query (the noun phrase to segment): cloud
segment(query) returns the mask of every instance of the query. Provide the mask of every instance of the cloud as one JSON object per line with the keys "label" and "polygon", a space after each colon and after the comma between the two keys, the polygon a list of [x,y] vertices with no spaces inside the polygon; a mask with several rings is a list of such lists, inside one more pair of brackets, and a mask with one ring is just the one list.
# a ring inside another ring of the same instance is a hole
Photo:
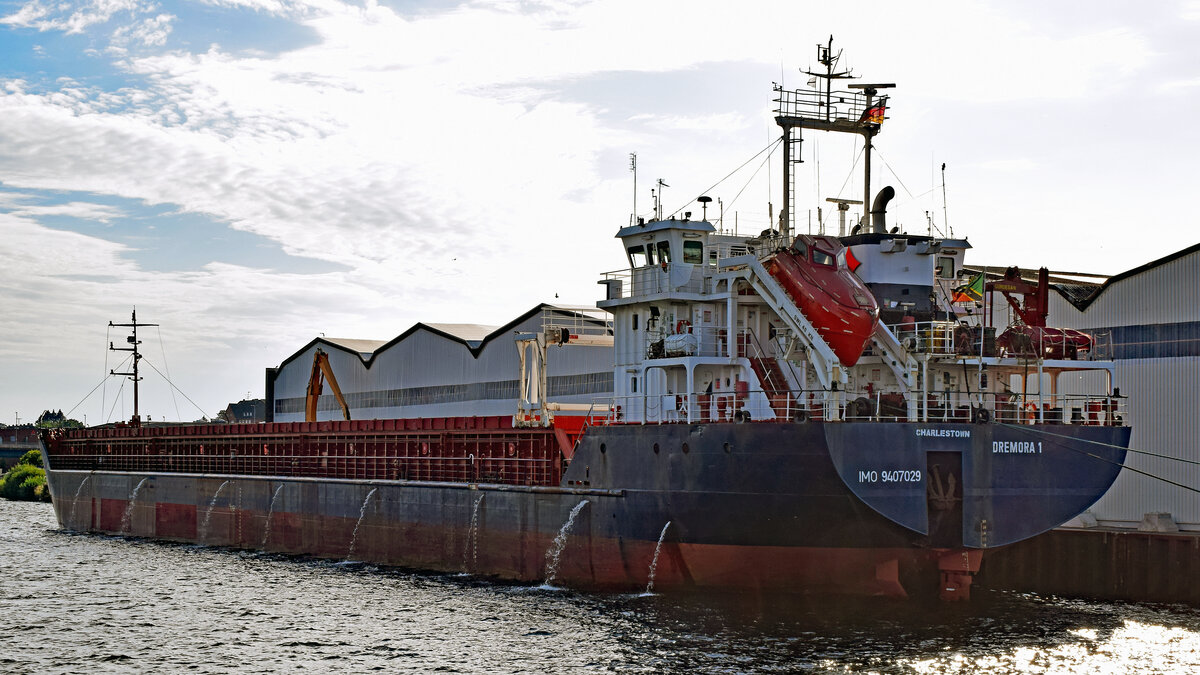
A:
{"label": "cloud", "polygon": [[69,2],[48,4],[35,0],[25,3],[16,13],[0,18],[0,22],[16,27],[33,28],[42,32],[56,30],[71,34],[79,34],[93,26],[105,23],[119,13],[133,14],[141,11],[145,11],[154,5],[136,0],[93,0],[89,2],[79,3],[79,7],[73,7]]}
{"label": "cloud", "polygon": [[172,30],[171,24],[175,17],[168,14],[159,14],[159,15],[141,20],[134,24],[119,27],[114,31],[110,48],[123,53],[128,46],[133,45],[146,47],[163,46]]}
{"label": "cloud", "polygon": [[119,208],[107,205],[82,202],[70,202],[66,203],[41,205],[26,205],[14,208],[9,215],[38,219],[49,216],[63,216],[80,219],[93,220],[101,223],[105,223],[124,214]]}

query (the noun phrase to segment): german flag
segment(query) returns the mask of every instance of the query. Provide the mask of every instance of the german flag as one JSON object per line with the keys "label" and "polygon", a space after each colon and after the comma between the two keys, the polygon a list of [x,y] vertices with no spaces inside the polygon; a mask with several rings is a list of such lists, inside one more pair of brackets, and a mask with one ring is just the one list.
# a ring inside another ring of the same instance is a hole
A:
{"label": "german flag", "polygon": [[954,289],[952,300],[954,302],[977,302],[982,301],[984,290],[984,274],[981,273],[976,276],[967,284]]}
{"label": "german flag", "polygon": [[860,123],[882,124],[885,118],[886,107],[887,103],[887,97],[883,97],[873,105],[865,109],[862,113],[859,120]]}

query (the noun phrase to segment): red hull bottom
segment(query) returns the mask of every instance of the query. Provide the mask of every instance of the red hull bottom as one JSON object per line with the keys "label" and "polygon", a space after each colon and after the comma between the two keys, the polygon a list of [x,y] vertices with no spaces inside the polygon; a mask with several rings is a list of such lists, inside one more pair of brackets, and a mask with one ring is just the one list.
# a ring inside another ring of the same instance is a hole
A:
{"label": "red hull bottom", "polygon": [[658,556],[653,589],[667,591],[719,588],[791,593],[908,597],[902,578],[915,590],[932,591],[941,576],[938,591],[944,599],[966,599],[972,573],[979,569],[978,552],[954,552],[898,548],[828,548],[697,544],[672,541],[669,531],[663,542],[568,533],[553,580],[547,580],[555,535],[542,531],[489,528],[483,520],[473,532],[467,523],[398,522],[380,517],[367,507],[362,519],[254,509],[161,502],[82,498],[76,502],[70,498],[56,501],[64,525],[74,529],[334,559],[344,559],[445,572],[462,572],[523,582],[549,581],[555,585],[591,590],[638,591],[646,589],[656,551]]}

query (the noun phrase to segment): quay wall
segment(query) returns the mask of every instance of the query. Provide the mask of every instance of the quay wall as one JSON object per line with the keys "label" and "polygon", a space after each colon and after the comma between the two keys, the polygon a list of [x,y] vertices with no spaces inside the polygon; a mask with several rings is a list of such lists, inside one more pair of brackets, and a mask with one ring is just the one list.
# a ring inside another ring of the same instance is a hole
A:
{"label": "quay wall", "polygon": [[1200,605],[1200,532],[1150,532],[1109,528],[1085,529],[1063,529],[1055,530],[1001,549],[986,552],[975,585],[994,590],[1008,590],[1091,599]]}

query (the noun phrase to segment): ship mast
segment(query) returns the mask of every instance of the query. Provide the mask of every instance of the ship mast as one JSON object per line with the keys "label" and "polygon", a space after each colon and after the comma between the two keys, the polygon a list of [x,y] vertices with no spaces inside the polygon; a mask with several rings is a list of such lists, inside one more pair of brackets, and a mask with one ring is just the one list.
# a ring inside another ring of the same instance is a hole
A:
{"label": "ship mast", "polygon": [[138,382],[142,379],[139,375],[139,362],[142,357],[137,347],[142,343],[137,338],[137,331],[138,327],[158,326],[158,324],[136,322],[136,307],[132,312],[131,323],[117,323],[109,322],[109,327],[130,327],[133,334],[127,337],[126,341],[132,347],[118,348],[110,341],[110,351],[127,351],[132,352],[132,372],[122,372],[110,371],[110,375],[129,377],[134,382],[133,409],[133,415],[129,423],[133,426],[140,426],[139,401],[139,389]]}
{"label": "ship mast", "polygon": [[[833,81],[856,78],[850,69],[838,71],[836,67],[842,53],[832,51],[832,35],[826,45],[817,44],[818,62],[825,67],[824,71],[806,70],[801,72],[811,76],[810,83],[819,83],[815,90],[786,90],[779,84],[774,85],[778,107],[775,120],[783,130],[784,179],[783,196],[783,208],[780,214],[780,230],[785,240],[789,240],[794,229],[795,182],[791,164],[800,163],[801,130],[805,128],[827,131],[861,134],[865,139],[863,204],[870,204],[870,170],[872,139],[879,132],[886,108],[886,96],[876,100],[879,90],[894,87],[892,83],[848,84],[848,89],[859,91],[836,91],[832,85]],[[868,209],[864,206],[863,222],[865,230],[870,230],[871,216]]]}

